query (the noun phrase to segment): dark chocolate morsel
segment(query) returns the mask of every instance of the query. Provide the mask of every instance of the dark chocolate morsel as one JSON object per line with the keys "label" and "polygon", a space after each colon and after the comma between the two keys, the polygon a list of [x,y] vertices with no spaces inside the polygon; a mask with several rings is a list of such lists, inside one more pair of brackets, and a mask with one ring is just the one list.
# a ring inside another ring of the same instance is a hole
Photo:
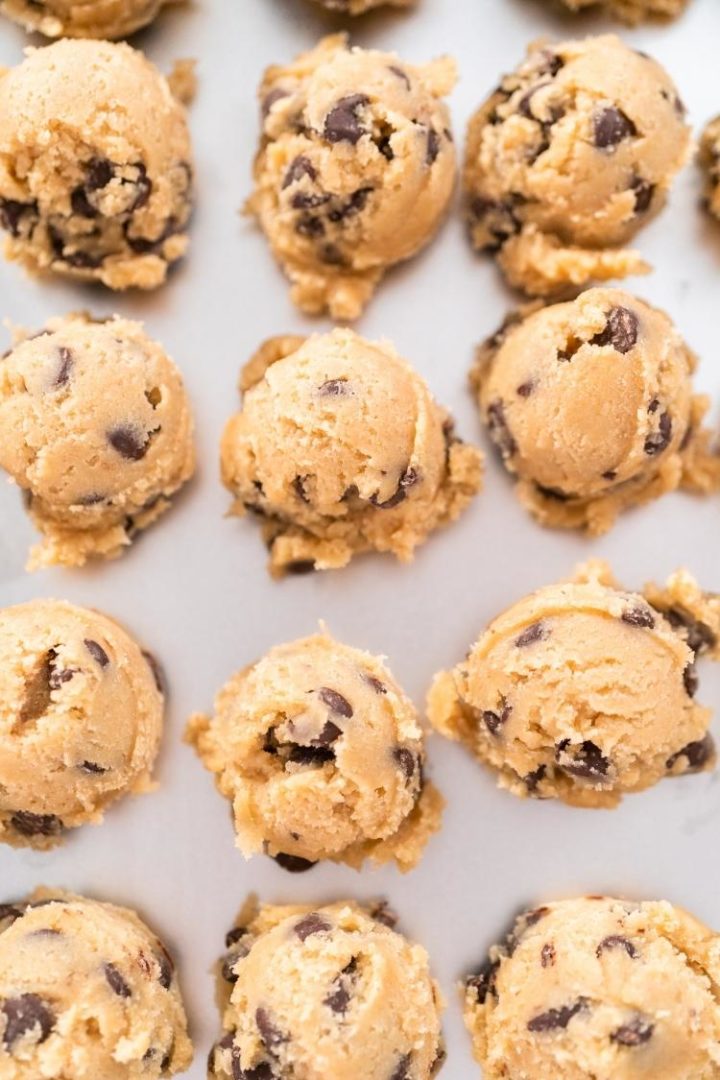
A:
{"label": "dark chocolate morsel", "polygon": [[515,639],[514,644],[517,648],[524,648],[546,639],[550,636],[550,632],[541,620],[531,624]]}
{"label": "dark chocolate morsel", "polygon": [[707,734],[703,739],[689,743],[669,758],[666,763],[667,769],[672,769],[679,759],[683,756],[687,761],[686,772],[700,771],[713,758],[715,751],[714,741],[711,735]]}
{"label": "dark chocolate morsel", "polygon": [[596,954],[599,959],[604,951],[611,950],[624,949],[628,956],[632,959],[636,959],[638,954],[634,945],[627,937],[617,934],[606,936],[597,947]]}
{"label": "dark chocolate morsel", "polygon": [[610,769],[610,761],[596,744],[590,740],[586,740],[578,744],[572,744],[569,739],[563,739],[556,748],[556,759],[560,768],[566,773],[572,776],[583,779],[599,780],[607,776]]}
{"label": "dark chocolate morsel", "polygon": [[655,626],[655,618],[653,613],[649,607],[637,606],[635,607],[626,609],[621,616],[621,620],[631,626],[635,627],[653,629]]}
{"label": "dark chocolate morsel", "polygon": [[528,1021],[527,1028],[530,1032],[539,1033],[565,1029],[575,1016],[587,1008],[587,999],[580,997],[573,1003],[557,1008],[553,1008],[535,1016]]}
{"label": "dark chocolate morsel", "polygon": [[487,407],[487,424],[490,437],[500,451],[503,458],[509,458],[517,452],[517,445],[507,422],[504,405],[505,404],[498,398]]}
{"label": "dark chocolate morsel", "polygon": [[411,750],[406,747],[396,747],[393,752],[393,757],[408,781],[412,778],[416,770],[418,763],[416,756]]}
{"label": "dark chocolate morsel", "polygon": [[645,438],[644,449],[645,453],[649,456],[654,456],[664,451],[671,442],[673,426],[670,414],[667,411],[662,413],[659,420],[659,430],[650,434]]}
{"label": "dark chocolate morsel", "polygon": [[354,956],[333,981],[331,991],[324,1000],[324,1004],[328,1006],[334,1013],[344,1015],[348,1008],[357,978],[357,960]]}
{"label": "dark chocolate morsel", "polygon": [[38,994],[26,993],[17,997],[5,999],[0,1006],[0,1012],[4,1015],[6,1023],[2,1038],[5,1046],[9,1051],[20,1040],[32,1032],[32,1042],[40,1044],[48,1038],[55,1024],[55,1015]]}
{"label": "dark chocolate morsel", "polygon": [[479,1004],[484,1004],[489,993],[497,997],[496,986],[497,973],[501,962],[497,959],[492,960],[488,959],[485,963],[477,972],[466,978],[465,983],[467,988],[473,990]]}
{"label": "dark chocolate morsel", "polygon": [[631,119],[620,109],[614,106],[606,106],[595,110],[592,119],[594,145],[600,149],[612,149],[624,140],[637,135],[637,128]]}
{"label": "dark chocolate morsel", "polygon": [[303,873],[313,868],[316,864],[316,862],[297,856],[283,853],[279,853],[271,857],[283,868],[290,873]]}
{"label": "dark chocolate morsel", "polygon": [[50,814],[38,814],[27,811],[16,811],[11,816],[10,823],[16,832],[26,837],[43,836],[58,836],[63,830],[64,826],[62,821],[58,816]]}
{"label": "dark chocolate morsel", "polygon": [[327,687],[321,687],[318,691],[318,696],[323,703],[335,713],[349,719],[353,716],[354,712],[352,707],[345,697],[335,690]]}
{"label": "dark chocolate morsel", "polygon": [[412,1061],[412,1055],[408,1053],[401,1057],[390,1077],[389,1080],[411,1080],[410,1068]]}
{"label": "dark chocolate morsel", "polygon": [[305,916],[295,925],[294,929],[295,933],[301,942],[305,942],[308,937],[319,933],[328,932],[331,928],[329,921],[320,914],[316,912],[311,912]]}
{"label": "dark chocolate morsel", "polygon": [[148,432],[140,432],[138,428],[130,424],[121,424],[109,430],[107,436],[109,444],[123,457],[129,460],[136,461],[141,460],[147,452],[149,441]]}
{"label": "dark chocolate morsel", "polygon": [[654,1024],[642,1017],[638,1016],[627,1024],[622,1025],[613,1032],[610,1036],[611,1041],[619,1045],[629,1047],[636,1047],[649,1041],[653,1034]]}
{"label": "dark chocolate morsel", "polygon": [[128,998],[132,996],[132,991],[125,979],[116,966],[112,962],[107,962],[103,965],[103,969],[106,980],[113,992],[118,996],[124,998]]}
{"label": "dark chocolate morsel", "polygon": [[339,396],[347,394],[349,390],[348,379],[331,379],[323,383],[318,389],[319,396]]}
{"label": "dark chocolate morsel", "polygon": [[256,1011],[255,1018],[261,1039],[267,1049],[271,1049],[287,1041],[287,1039],[275,1025],[270,1017],[269,1013],[265,1008],[259,1007]]}
{"label": "dark chocolate morsel", "polygon": [[368,104],[369,99],[363,94],[352,94],[341,99],[326,116],[324,127],[324,136],[327,141],[334,143],[345,141],[356,144],[365,132],[360,122],[357,114],[359,109]]}
{"label": "dark chocolate morsel", "polygon": [[545,968],[553,966],[555,964],[556,956],[556,951],[554,945],[549,942],[544,944],[541,950],[540,958],[541,966]]}
{"label": "dark chocolate morsel", "polygon": [[607,314],[605,328],[590,339],[590,345],[603,346],[611,345],[618,353],[625,354],[637,344],[639,329],[639,320],[634,312],[624,306],[616,306],[611,308]]}
{"label": "dark chocolate morsel", "polygon": [[84,645],[95,661],[103,668],[107,667],[110,663],[110,659],[104,648],[97,642],[91,639],[84,639]]}

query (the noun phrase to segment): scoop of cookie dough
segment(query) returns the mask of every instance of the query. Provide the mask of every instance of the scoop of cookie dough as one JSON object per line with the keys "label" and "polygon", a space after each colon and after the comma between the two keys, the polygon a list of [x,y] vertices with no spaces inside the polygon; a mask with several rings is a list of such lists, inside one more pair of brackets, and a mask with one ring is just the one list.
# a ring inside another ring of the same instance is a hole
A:
{"label": "scoop of cookie dough", "polygon": [[193,1059],[185,1014],[172,958],[153,932],[130,910],[57,890],[39,888],[25,900],[0,905],[0,1075],[7,1080],[37,1080],[54,1077],[70,1080],[158,1080],[184,1071]]}
{"label": "scoop of cookie dough", "polygon": [[215,718],[196,714],[189,723],[188,736],[207,768],[215,774],[219,791],[231,801],[239,848],[247,857],[263,850],[291,869],[304,869],[321,859],[334,859],[358,868],[367,857],[377,864],[394,859],[403,871],[415,866],[430,835],[439,828],[443,801],[434,787],[423,780],[424,739],[415,708],[379,658],[339,643],[323,633],[272,649],[265,657],[230,680],[217,697]]}
{"label": "scoop of cookie dough", "polygon": [[648,586],[644,595],[622,591],[603,562],[593,562],[579,568],[571,581],[546,587],[518,602],[493,621],[456,669],[436,675],[428,700],[430,721],[444,735],[463,742],[474,755],[497,772],[499,785],[520,796],[555,798],[576,806],[613,807],[624,795],[646,789],[665,777],[711,768],[716,754],[708,729],[711,713],[693,700],[698,686],[695,658],[706,653],[719,659],[720,597],[703,594],[685,570],[672,575],[664,589]]}
{"label": "scoop of cookie dough", "polygon": [[42,543],[32,551],[30,568],[55,564],[81,566],[90,556],[117,557],[138,533],[169,509],[171,498],[194,471],[193,423],[180,373],[159,344],[147,337],[140,324],[117,317],[104,323],[79,314],[52,320],[41,333],[22,338],[0,362],[0,464],[23,491],[31,518],[44,536]]}
{"label": "scoop of cookie dough", "polygon": [[90,822],[99,823],[108,805],[127,793],[147,791],[162,729],[164,697],[160,670],[153,657],[142,649],[115,621],[99,613],[59,601],[35,600],[0,610],[0,841],[20,847],[51,848],[62,841],[64,831]]}
{"label": "scoop of cookie dough", "polygon": [[394,923],[383,906],[372,910],[348,901],[321,907],[248,905],[227,937],[229,951],[222,964],[219,995],[225,1004],[223,1024],[226,1033],[209,1054],[209,1076],[220,1080],[241,1077],[275,1080],[287,1076],[303,1080],[430,1080],[445,1058],[439,1016],[444,1003],[430,974],[426,952],[393,929]]}
{"label": "scoop of cookie dough", "polygon": [[247,204],[266,234],[274,254],[293,283],[291,296],[301,309],[315,314],[327,310],[333,317],[352,319],[359,315],[387,268],[412,256],[432,238],[444,215],[455,184],[456,164],[448,111],[441,98],[450,92],[455,82],[455,67],[448,57],[423,66],[408,65],[393,54],[348,47],[346,35],[333,35],[286,67],[275,66],[267,69],[259,91],[263,115],[262,139],[255,166],[256,190]]}
{"label": "scoop of cookie dough", "polygon": [[[0,224],[9,233],[5,254],[33,271],[49,270],[78,278],[98,280],[113,289],[158,287],[165,279],[169,265],[184,255],[188,241],[185,231],[191,208],[192,167],[190,141],[184,107],[174,98],[167,81],[141,53],[121,43],[64,40],[29,53],[18,67],[0,72]],[[82,73],[82,93],[78,85],[78,72]]]}
{"label": "scoop of cookie dough", "polygon": [[73,38],[95,38],[114,39],[126,37],[153,21],[163,6],[173,0],[1,0],[0,12],[32,32],[38,32],[50,38],[66,37]]}
{"label": "scoop of cookie dough", "polygon": [[602,7],[607,9],[609,13],[629,24],[634,25],[646,19],[653,18],[672,18],[678,16],[686,7],[688,0],[562,0],[566,7],[575,12],[589,8]]}
{"label": "scoop of cookie dough", "polygon": [[707,210],[720,220],[720,115],[708,123],[704,130],[701,138],[699,159],[705,173],[705,195]]}
{"label": "scoop of cookie dough", "polygon": [[482,454],[454,437],[451,418],[433,399],[425,382],[386,342],[372,343],[345,329],[304,339],[297,337],[274,338],[264,344],[242,372],[243,409],[227,423],[220,448],[224,485],[235,495],[232,513],[253,512],[262,519],[264,536],[270,548],[270,570],[275,574],[345,566],[355,554],[370,550],[389,551],[405,562],[433,530],[456,519],[481,487]]}
{"label": "scoop of cookie dough", "polygon": [[514,73],[507,75],[470,121],[464,176],[471,236],[476,248],[497,252],[497,260],[510,283],[532,295],[549,295],[570,285],[626,276],[649,269],[637,253],[621,247],[662,208],[674,177],[689,155],[690,137],[682,103],[668,74],[652,59],[629,48],[613,35],[606,35],[555,44],[531,44],[527,58]]}
{"label": "scoop of cookie dough", "polygon": [[598,896],[549,903],[520,917],[504,944],[494,947],[482,968],[465,981],[465,1023],[472,1037],[474,1052],[487,1080],[672,1080],[699,1080],[720,1074],[720,937],[688,913],[665,902],[632,902]]}
{"label": "scoop of cookie dough", "polygon": [[518,477],[517,491],[521,500],[542,524],[565,527],[582,527],[597,535],[611,527],[618,513],[631,504],[641,504],[679,487],[700,491],[716,490],[720,482],[720,460],[710,450],[711,433],[701,427],[709,403],[706,397],[693,395],[691,377],[697,362],[666,314],[620,289],[597,288],[586,291],[573,301],[514,313],[480,349],[471,378],[486,425],[508,469]]}

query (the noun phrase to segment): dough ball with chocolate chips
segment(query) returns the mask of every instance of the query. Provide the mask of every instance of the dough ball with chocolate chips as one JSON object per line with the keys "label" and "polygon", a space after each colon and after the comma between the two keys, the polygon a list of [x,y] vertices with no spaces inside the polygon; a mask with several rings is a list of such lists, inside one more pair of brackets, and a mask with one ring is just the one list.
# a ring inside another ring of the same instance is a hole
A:
{"label": "dough ball with chocolate chips", "polygon": [[80,0],[22,0],[0,0],[0,12],[22,26],[30,32],[38,32],[49,38],[92,38],[115,39],[126,37],[153,22],[162,7],[173,0]]}
{"label": "dough ball with chocolate chips", "polygon": [[584,11],[590,8],[604,8],[612,15],[631,25],[637,24],[644,20],[651,19],[669,19],[680,15],[687,5],[688,0],[561,0],[573,12]]}
{"label": "dough ball with chocolate chips", "polygon": [[413,6],[417,0],[316,0],[314,1],[330,11],[354,16],[363,14],[370,10],[383,6],[388,6],[402,8]]}
{"label": "dough ball with chocolate chips", "polygon": [[215,716],[195,715],[189,723],[188,736],[207,768],[215,774],[219,791],[231,801],[238,845],[247,857],[264,850],[289,870],[301,870],[324,858],[359,867],[366,858],[377,864],[393,860],[405,871],[416,865],[431,834],[439,828],[443,801],[437,790],[423,779],[423,735],[415,708],[379,658],[339,643],[324,633],[273,648],[263,659],[234,676],[217,695]]}
{"label": "dough ball with chocolate chips", "polygon": [[227,937],[229,951],[221,966],[219,999],[224,1006],[223,1027],[226,1033],[209,1054],[209,1076],[218,1080],[278,1080],[290,1076],[298,1080],[431,1080],[445,1057],[439,1016],[444,1003],[430,974],[427,954],[421,946],[409,943],[384,916],[384,910],[362,907],[352,902],[340,902],[323,907],[247,905]]}
{"label": "dough ball with chocolate chips", "polygon": [[0,610],[0,841],[19,847],[50,848],[63,841],[64,831],[90,822],[99,824],[108,805],[129,792],[147,792],[162,728],[164,700],[160,670],[152,655],[144,651],[115,621],[97,612],[53,600],[35,600]]}
{"label": "dough ball with chocolate chips", "polygon": [[434,401],[424,380],[385,342],[372,343],[345,329],[304,340],[297,337],[274,338],[264,344],[240,375],[244,408],[226,424],[221,446],[222,480],[235,497],[232,513],[252,512],[262,520],[264,535],[270,549],[270,570],[275,574],[345,566],[354,555],[371,550],[391,553],[406,562],[435,529],[458,518],[482,485],[482,453],[456,439],[448,413]]}
{"label": "dough ball with chocolate chips", "polygon": [[532,295],[549,295],[564,288],[644,272],[649,268],[636,252],[622,248],[664,205],[674,176],[687,159],[691,140],[683,107],[671,78],[657,62],[625,45],[616,36],[606,35],[552,45],[534,43],[519,68],[506,77],[470,121],[464,177],[471,237],[476,248],[497,253],[497,260],[510,283]]}
{"label": "dough ball with chocolate chips", "polygon": [[698,685],[695,658],[706,653],[719,659],[720,597],[702,593],[688,573],[682,570],[671,577],[664,588],[648,587],[643,595],[622,590],[602,561],[580,566],[570,581],[543,588],[509,608],[491,623],[457,668],[436,676],[428,698],[429,719],[443,735],[463,742],[477,758],[497,772],[499,785],[522,797],[556,798],[575,806],[612,807],[626,794],[641,791],[666,777],[708,769],[715,763],[715,749],[708,730],[711,712],[694,701]]}
{"label": "dough ball with chocolate chips", "polygon": [[256,190],[247,204],[267,236],[273,252],[292,282],[292,300],[310,314],[328,311],[334,318],[353,319],[359,315],[387,268],[414,255],[433,237],[446,211],[455,184],[456,162],[448,110],[442,99],[454,87],[455,64],[446,58],[421,66],[406,64],[393,54],[348,47],[346,35],[333,35],[286,67],[274,66],[267,69],[260,88],[263,130],[255,168]]}
{"label": "dough ball with chocolate chips", "polygon": [[78,314],[52,320],[41,333],[20,339],[0,362],[0,464],[23,491],[30,516],[44,537],[31,554],[30,569],[55,564],[77,567],[93,556],[112,558],[121,554],[139,530],[146,528],[170,507],[172,497],[194,472],[193,418],[180,373],[159,344],[145,334],[140,324],[117,317],[102,323]]}
{"label": "dough ball with chocolate chips", "polygon": [[720,115],[707,124],[701,136],[699,160],[705,172],[705,200],[708,211],[720,220]]}
{"label": "dough ball with chocolate chips", "polygon": [[580,527],[598,535],[611,527],[619,511],[681,487],[699,491],[717,490],[720,483],[720,459],[709,450],[710,432],[702,429],[702,419],[708,407],[708,398],[693,395],[691,376],[697,362],[666,314],[622,290],[598,288],[586,291],[573,301],[514,314],[480,349],[471,378],[484,419],[508,469],[518,477],[518,497],[542,524],[569,528]]}
{"label": "dough ball with chocolate chips", "polygon": [[158,1080],[186,1070],[192,1059],[192,1047],[173,961],[163,945],[133,911],[58,890],[39,888],[25,900],[0,905],[0,1075],[8,1080],[37,1080],[54,1077],[76,1080]]}
{"label": "dough ball with chocolate chips", "polygon": [[6,255],[34,272],[49,270],[82,279],[99,281],[112,289],[155,288],[165,281],[169,265],[185,254],[192,193],[191,149],[185,109],[172,93],[168,82],[142,54],[126,45],[98,41],[64,40],[29,53],[18,67],[0,72],[0,224],[7,232]]}
{"label": "dough ball with chocolate chips", "polygon": [[655,1080],[698,1080],[719,1075],[720,1063],[720,937],[688,913],[664,901],[633,902],[598,896],[553,902],[520,916],[504,943],[494,947],[482,967],[466,979],[464,991],[465,1022],[472,1039],[474,1052],[487,1080]]}

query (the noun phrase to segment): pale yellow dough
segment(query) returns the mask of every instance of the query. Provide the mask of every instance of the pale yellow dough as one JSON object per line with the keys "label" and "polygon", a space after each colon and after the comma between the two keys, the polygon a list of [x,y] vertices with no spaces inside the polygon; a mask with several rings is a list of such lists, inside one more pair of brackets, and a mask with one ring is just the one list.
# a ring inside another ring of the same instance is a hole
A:
{"label": "pale yellow dough", "polygon": [[97,612],[59,601],[35,600],[0,610],[0,842],[45,849],[62,842],[65,830],[102,820],[106,807],[123,795],[148,791],[163,722],[164,694],[160,670],[153,656],[142,649],[118,623]]}
{"label": "pale yellow dough", "polygon": [[276,338],[266,342],[243,370],[240,387],[244,392],[242,411],[227,423],[221,443],[222,480],[235,497],[231,513],[251,512],[261,518],[273,575],[343,567],[357,554],[370,550],[392,553],[405,562],[436,528],[458,518],[482,485],[482,454],[455,438],[449,414],[434,401],[424,380],[385,342],[369,342],[347,329],[322,335]]}
{"label": "pale yellow dough", "polygon": [[705,196],[707,208],[716,218],[720,219],[720,115],[708,123],[703,132],[700,145],[700,162],[705,172]]}
{"label": "pale yellow dough", "polygon": [[597,7],[605,8],[612,15],[631,25],[635,25],[643,20],[656,18],[667,19],[676,17],[682,13],[687,5],[688,0],[562,0],[566,7],[575,12]]}
{"label": "pale yellow dough", "polygon": [[30,51],[20,66],[0,71],[0,224],[9,233],[5,248],[7,257],[22,262],[31,272],[51,271],[81,279],[96,280],[113,289],[155,288],[164,282],[169,266],[185,253],[188,242],[186,231],[192,203],[192,157],[185,107],[174,97],[168,82],[143,55],[128,45],[86,40],[62,40],[44,48]]}
{"label": "pale yellow dough", "polygon": [[690,131],[674,84],[660,64],[628,47],[613,34],[553,44],[541,42],[530,45],[528,56],[516,71],[506,76],[469,123],[464,179],[471,236],[476,248],[493,251],[509,283],[532,295],[548,295],[595,280],[606,280],[646,271],[648,266],[637,253],[622,247],[664,204],[674,176],[689,157]]}
{"label": "pale yellow dough", "polygon": [[208,769],[216,774],[217,789],[231,801],[238,845],[246,857],[263,851],[290,868],[303,869],[322,859],[342,861],[358,869],[366,858],[376,864],[394,860],[404,872],[416,865],[431,834],[439,829],[443,800],[435,788],[423,779],[424,745],[416,710],[379,658],[339,643],[325,633],[273,648],[261,661],[232,677],[217,697],[214,717],[198,714],[190,719],[187,736]]}
{"label": "pale yellow dough", "polygon": [[479,350],[471,379],[484,420],[508,470],[517,476],[517,497],[543,525],[585,529],[594,535],[607,531],[624,508],[646,502],[681,487],[698,492],[717,491],[720,486],[720,459],[711,444],[712,434],[701,425],[710,401],[693,393],[692,377],[697,361],[666,314],[618,288],[589,288],[573,301],[514,313]]}
{"label": "pale yellow dough", "polygon": [[49,38],[95,38],[114,39],[126,37],[153,22],[164,5],[175,0],[1,0],[0,12],[21,25],[30,32],[38,32]]}
{"label": "pale yellow dough", "polygon": [[117,317],[102,323],[80,314],[52,320],[40,334],[21,336],[0,362],[0,464],[23,491],[30,516],[43,535],[42,543],[32,550],[29,569],[52,565],[79,566],[92,556],[112,558],[122,554],[138,531],[147,527],[170,507],[172,497],[194,472],[193,418],[180,374],[160,345],[146,336],[140,324]]}
{"label": "pale yellow dough", "polygon": [[720,937],[690,914],[664,901],[634,902],[599,896],[551,902],[521,916],[504,943],[492,948],[488,962],[464,984],[465,1021],[485,1080],[715,1080],[720,1074]]}
{"label": "pale yellow dough", "polygon": [[262,137],[255,165],[255,190],[247,206],[267,235],[272,250],[292,282],[292,299],[303,310],[314,314],[328,311],[333,318],[353,319],[358,317],[387,268],[414,255],[433,237],[446,211],[455,184],[456,162],[448,110],[442,99],[454,87],[456,66],[448,57],[422,66],[407,64],[393,54],[350,47],[344,34],[324,38],[312,51],[299,56],[291,65],[268,67],[261,84]]}
{"label": "pale yellow dough", "polygon": [[134,911],[54,889],[37,888],[27,899],[0,905],[0,1080],[157,1080],[186,1071],[192,1059],[192,1045],[188,1037],[186,1018],[173,961],[164,946]]}
{"label": "pale yellow dough", "polygon": [[579,568],[571,581],[543,588],[518,602],[493,621],[457,667],[436,676],[428,697],[430,722],[445,736],[462,741],[476,757],[496,771],[499,785],[522,797],[555,798],[580,807],[611,807],[625,795],[648,788],[667,776],[708,769],[715,763],[715,748],[708,730],[711,711],[695,703],[697,655],[720,657],[720,597],[702,593],[687,571],[676,572],[662,589],[650,586],[641,594],[622,591],[605,563],[593,562]]}
{"label": "pale yellow dough", "polygon": [[394,930],[394,920],[382,904],[373,909],[345,901],[314,909],[308,906],[259,906],[251,902],[241,913],[237,927],[228,934],[229,951],[222,964],[219,996],[224,1007],[223,1025],[226,1034],[211,1051],[208,1076],[220,1080],[278,1080],[282,1077],[304,1080],[430,1080],[443,1062],[444,1052],[440,1021],[443,1004],[437,985],[430,975],[427,953]]}

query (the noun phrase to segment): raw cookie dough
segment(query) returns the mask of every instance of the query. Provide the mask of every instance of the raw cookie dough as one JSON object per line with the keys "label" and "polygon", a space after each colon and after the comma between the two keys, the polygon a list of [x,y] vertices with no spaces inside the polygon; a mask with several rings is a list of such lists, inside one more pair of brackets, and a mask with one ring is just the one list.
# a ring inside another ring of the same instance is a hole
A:
{"label": "raw cookie dough", "polygon": [[4,1080],[153,1080],[185,1071],[193,1058],[185,1014],[172,959],[163,945],[133,911],[58,890],[39,888],[23,901],[0,905],[0,1077]]}
{"label": "raw cookie dough", "polygon": [[125,794],[147,791],[161,733],[164,703],[160,670],[154,658],[142,649],[115,621],[95,611],[52,600],[35,600],[0,610],[0,841],[19,847],[50,848],[63,841],[64,831],[90,822],[99,823],[108,805]]}
{"label": "raw cookie dough", "polygon": [[431,834],[439,828],[443,801],[437,790],[423,779],[424,747],[416,710],[379,658],[339,643],[324,633],[273,648],[262,660],[235,675],[217,696],[215,717],[196,714],[188,724],[188,736],[206,767],[216,775],[217,788],[232,804],[238,845],[246,858],[263,850],[291,869],[305,869],[322,858],[341,861],[358,868],[367,857],[376,864],[394,860],[403,871],[416,865]]}
{"label": "raw cookie dough", "polygon": [[7,230],[6,255],[36,272],[50,270],[77,278],[98,280],[112,289],[155,288],[165,280],[169,265],[184,255],[188,242],[185,230],[191,210],[192,160],[185,108],[173,96],[168,82],[143,55],[127,45],[87,40],[64,40],[29,53],[18,67],[0,71],[0,225]]}
{"label": "raw cookie dough", "polygon": [[636,24],[647,18],[672,18],[678,16],[686,7],[688,0],[562,0],[566,7],[575,12],[600,6],[606,8],[609,13],[632,25]]}
{"label": "raw cookie dough", "polygon": [[406,64],[394,54],[349,47],[346,35],[330,35],[287,67],[273,66],[267,70],[260,87],[263,133],[255,167],[256,188],[247,205],[265,232],[274,254],[293,283],[291,297],[302,310],[316,314],[327,310],[334,318],[353,319],[359,315],[387,268],[414,255],[432,238],[444,216],[455,185],[456,161],[447,107],[441,99],[451,91],[456,80],[455,64],[447,57],[422,66]]}
{"label": "raw cookie dough", "polygon": [[549,903],[521,916],[504,944],[494,947],[481,971],[465,980],[465,1021],[486,1080],[710,1080],[720,1073],[720,937],[688,913],[661,900],[637,903],[598,896]]}
{"label": "raw cookie dough", "polygon": [[693,701],[698,684],[694,658],[705,653],[720,659],[720,597],[703,594],[685,570],[672,575],[663,589],[648,586],[643,595],[622,591],[603,562],[592,562],[580,567],[569,582],[548,586],[523,599],[495,619],[456,669],[436,675],[427,704],[431,722],[444,736],[464,742],[471,752],[497,772],[499,785],[522,797],[556,798],[576,806],[612,807],[626,794],[649,788],[663,778],[711,768],[715,759],[714,743],[708,731],[711,712]]}
{"label": "raw cookie dough", "polygon": [[276,1080],[290,1076],[298,1080],[428,1080],[438,1071],[445,1056],[439,1018],[443,1003],[437,986],[430,975],[427,954],[421,946],[413,945],[393,929],[394,921],[382,904],[373,910],[347,901],[314,909],[308,906],[259,906],[251,902],[241,914],[238,925],[227,936],[229,951],[222,965],[219,996],[224,1006],[223,1026],[226,1034],[210,1053],[208,1077],[220,1079]]}
{"label": "raw cookie dough", "polygon": [[684,109],[672,80],[658,63],[623,44],[613,34],[553,44],[535,43],[529,47],[528,57],[515,72],[507,76],[470,121],[464,177],[472,242],[477,248],[496,252],[499,264],[511,284],[533,295],[549,295],[568,286],[644,272],[648,267],[637,253],[621,247],[662,208],[673,178],[689,156],[690,136]]}
{"label": "raw cookie dough", "polygon": [[80,313],[50,321],[43,332],[20,340],[0,361],[0,464],[23,491],[29,512],[44,539],[31,555],[30,568],[55,564],[80,566],[91,556],[117,557],[140,531],[169,509],[171,496],[188,480],[194,469],[193,425],[188,399],[178,370],[161,347],[144,333],[141,324],[117,317],[99,323]]}
{"label": "raw cookie dough", "polygon": [[270,548],[270,570],[275,574],[345,566],[355,554],[369,550],[388,551],[409,562],[416,546],[425,541],[433,530],[458,518],[482,485],[482,454],[456,439],[449,414],[434,401],[424,380],[385,342],[370,343],[349,330],[337,329],[331,333],[308,338],[280,337],[266,342],[243,370],[240,385],[244,394],[242,411],[228,421],[221,441],[222,480],[235,497],[231,513],[251,511],[262,518],[264,536]]}
{"label": "raw cookie dough", "polygon": [[509,471],[518,476],[517,493],[522,502],[543,525],[584,528],[596,535],[610,528],[619,512],[630,505],[643,503],[681,487],[708,492],[720,486],[720,459],[709,450],[711,435],[701,424],[709,405],[707,397],[693,395],[691,376],[697,361],[665,314],[621,290],[596,287],[570,302],[513,314],[480,349],[471,378],[485,423]]}
{"label": "raw cookie dough", "polygon": [[355,16],[381,6],[406,7],[413,6],[417,0],[314,0],[320,5],[331,11]]}
{"label": "raw cookie dough", "polygon": [[720,219],[720,115],[707,124],[703,132],[700,144],[700,162],[706,173],[705,195],[707,208],[716,218]]}
{"label": "raw cookie dough", "polygon": [[1,0],[0,12],[26,28],[30,32],[38,32],[50,38],[66,37],[115,39],[126,37],[153,21],[164,4],[173,0]]}

